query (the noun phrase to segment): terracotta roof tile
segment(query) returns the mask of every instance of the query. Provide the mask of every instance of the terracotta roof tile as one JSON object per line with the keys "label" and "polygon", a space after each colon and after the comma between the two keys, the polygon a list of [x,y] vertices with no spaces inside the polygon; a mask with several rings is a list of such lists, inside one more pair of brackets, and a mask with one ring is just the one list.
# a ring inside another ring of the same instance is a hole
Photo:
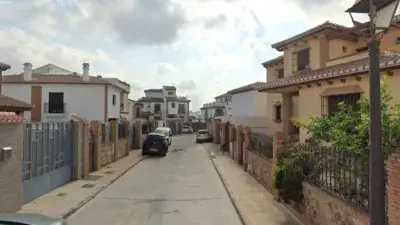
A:
{"label": "terracotta roof tile", "polygon": [[283,46],[300,38],[302,38],[306,36],[314,34],[323,30],[329,28],[337,30],[341,30],[348,29],[348,27],[334,23],[330,22],[331,21],[327,21],[315,27],[314,27],[299,34],[293,36],[289,38],[278,42],[272,45],[273,48],[277,49],[277,50],[282,48]]}
{"label": "terracotta roof tile", "polygon": [[235,94],[251,91],[255,90],[259,90],[256,88],[262,85],[264,85],[267,83],[263,82],[254,82],[256,83],[252,83],[235,89],[233,89],[227,92],[232,95]]}
{"label": "terracotta roof tile", "polygon": [[22,123],[26,121],[23,116],[16,115],[16,113],[12,112],[4,112],[0,111],[0,123],[4,124],[5,123]]}
{"label": "terracotta roof tile", "polygon": [[0,107],[1,111],[7,111],[6,108],[20,109],[23,111],[25,111],[30,110],[33,106],[29,104],[18,100],[7,96],[1,95],[0,96]]}
{"label": "terracotta roof tile", "polygon": [[260,64],[262,65],[266,68],[268,68],[266,67],[274,63],[281,61],[283,61],[284,57],[282,54],[281,56],[279,56],[275,58],[269,60],[262,63]]}
{"label": "terracotta roof tile", "polygon": [[54,75],[48,74],[50,75],[32,75],[32,80],[28,81],[24,81],[23,79],[23,75],[7,75],[3,76],[3,83],[68,83],[75,84],[73,83],[79,84],[83,83],[94,84],[108,84],[110,83],[106,81],[101,78],[92,76],[91,75],[89,81],[83,81],[82,77],[76,74],[62,75]]}
{"label": "terracotta roof tile", "polygon": [[[262,85],[257,85],[256,87],[259,91],[263,91],[283,87],[294,85],[299,85],[311,82],[322,80],[326,80],[334,78],[337,78],[365,73],[369,71],[369,57],[362,59],[353,61],[328,67],[310,71],[306,71],[298,73],[298,74],[286,77],[276,80],[268,82]],[[380,58],[380,69],[388,69],[396,67],[400,67],[400,53],[388,52],[382,52]]]}

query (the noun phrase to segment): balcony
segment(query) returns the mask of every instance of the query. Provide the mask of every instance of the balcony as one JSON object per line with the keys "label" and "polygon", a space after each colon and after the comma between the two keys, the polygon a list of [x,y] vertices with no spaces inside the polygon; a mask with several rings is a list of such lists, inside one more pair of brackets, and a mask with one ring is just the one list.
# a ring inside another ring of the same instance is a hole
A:
{"label": "balcony", "polygon": [[62,107],[49,107],[49,103],[44,103],[43,106],[43,113],[46,117],[51,118],[63,118],[67,117],[68,114],[66,106],[66,103],[63,103]]}
{"label": "balcony", "polygon": [[203,104],[203,107],[206,108],[214,108],[225,107],[225,103],[221,102],[210,102],[212,103],[207,103]]}

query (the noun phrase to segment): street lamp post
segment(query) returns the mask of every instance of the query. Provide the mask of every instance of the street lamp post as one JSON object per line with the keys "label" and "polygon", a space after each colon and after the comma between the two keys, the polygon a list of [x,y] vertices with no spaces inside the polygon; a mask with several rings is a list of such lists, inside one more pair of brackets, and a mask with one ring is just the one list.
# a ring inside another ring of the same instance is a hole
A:
{"label": "street lamp post", "polygon": [[380,42],[377,38],[377,34],[384,32],[388,29],[396,11],[400,0],[358,0],[345,12],[349,13],[354,24],[357,24],[352,15],[352,13],[368,13],[370,19],[368,32],[372,36],[368,43],[369,53],[370,87],[370,156],[369,199],[369,203],[370,225],[382,225],[386,224],[385,199],[385,182],[384,159],[384,155],[381,146],[381,116],[380,83],[380,69],[379,65],[380,57],[380,52],[379,50]]}

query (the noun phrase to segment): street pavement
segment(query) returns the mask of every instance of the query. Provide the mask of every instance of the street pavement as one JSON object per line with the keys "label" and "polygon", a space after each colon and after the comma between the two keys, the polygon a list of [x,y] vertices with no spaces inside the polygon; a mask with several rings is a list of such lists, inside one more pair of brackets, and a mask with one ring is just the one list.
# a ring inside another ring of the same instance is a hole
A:
{"label": "street pavement", "polygon": [[175,225],[179,224],[186,225],[237,225],[242,224],[218,175],[203,146],[199,144],[194,144],[194,135],[185,135],[183,136],[174,136],[170,147],[170,151],[166,157],[147,157],[116,181],[68,218],[68,223],[73,225],[77,224],[94,225],[161,225]]}

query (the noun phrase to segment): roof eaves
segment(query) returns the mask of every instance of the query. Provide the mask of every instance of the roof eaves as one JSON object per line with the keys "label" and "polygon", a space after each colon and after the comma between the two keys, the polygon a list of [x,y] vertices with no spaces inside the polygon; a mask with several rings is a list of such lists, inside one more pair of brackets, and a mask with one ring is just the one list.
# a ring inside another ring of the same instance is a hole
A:
{"label": "roof eaves", "polygon": [[284,40],[278,42],[271,45],[271,47],[276,49],[279,50],[285,45],[289,43],[297,40],[306,36],[311,35],[317,32],[319,32],[323,30],[328,28],[335,29],[348,29],[348,27],[338,24],[330,22],[331,21],[327,21],[310,29],[298,34]]}
{"label": "roof eaves", "polygon": [[10,65],[0,62],[0,71],[4,71],[9,69],[12,67]]}
{"label": "roof eaves", "polygon": [[281,56],[279,56],[275,58],[269,60],[262,63],[260,64],[265,68],[266,68],[270,65],[278,62],[283,61],[284,58],[282,54]]}

